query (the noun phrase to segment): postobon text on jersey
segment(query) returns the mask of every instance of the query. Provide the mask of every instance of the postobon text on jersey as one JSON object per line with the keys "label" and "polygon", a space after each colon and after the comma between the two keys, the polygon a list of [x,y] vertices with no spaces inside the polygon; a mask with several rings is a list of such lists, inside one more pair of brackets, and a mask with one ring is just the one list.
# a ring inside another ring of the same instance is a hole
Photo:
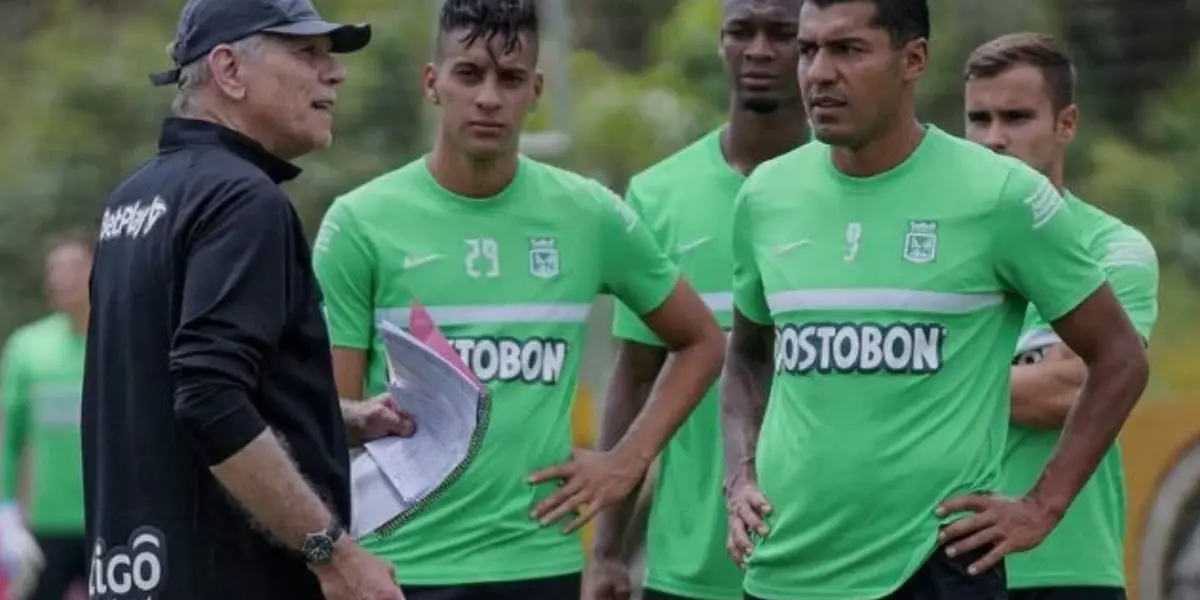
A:
{"label": "postobon text on jersey", "polygon": [[785,325],[777,329],[776,344],[776,372],[797,375],[841,373],[850,374],[890,373],[895,374],[926,374],[938,372],[943,366],[943,348],[947,327],[937,323],[897,323],[893,324],[812,322]]}

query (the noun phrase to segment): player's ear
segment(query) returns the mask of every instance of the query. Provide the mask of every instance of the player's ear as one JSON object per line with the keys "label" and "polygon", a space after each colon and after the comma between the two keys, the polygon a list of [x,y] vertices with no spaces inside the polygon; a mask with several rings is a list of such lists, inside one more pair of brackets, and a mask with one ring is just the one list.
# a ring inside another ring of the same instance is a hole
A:
{"label": "player's ear", "polygon": [[1061,142],[1064,144],[1070,143],[1075,136],[1077,130],[1080,114],[1076,104],[1071,104],[1059,112],[1057,119],[1057,134]]}
{"label": "player's ear", "polygon": [[925,71],[928,63],[928,44],[926,38],[917,38],[906,43],[902,49],[902,56],[904,72],[904,79],[907,81],[915,81],[921,77]]}
{"label": "player's ear", "polygon": [[534,73],[533,80],[533,96],[529,108],[530,113],[536,109],[539,101],[543,92],[544,86],[544,74],[539,70]]}
{"label": "player's ear", "polygon": [[440,99],[436,88],[437,80],[437,67],[432,63],[427,63],[423,69],[422,76],[422,86],[424,93],[425,99],[435,106],[440,104]]}

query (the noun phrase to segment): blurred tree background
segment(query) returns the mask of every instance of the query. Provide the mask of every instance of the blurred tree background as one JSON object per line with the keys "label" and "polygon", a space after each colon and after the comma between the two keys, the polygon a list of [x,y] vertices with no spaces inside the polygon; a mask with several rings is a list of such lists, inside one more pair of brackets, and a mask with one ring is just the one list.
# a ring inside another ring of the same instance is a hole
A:
{"label": "blurred tree background", "polygon": [[[934,10],[933,61],[922,90],[922,118],[954,133],[961,132],[961,64],[971,47],[995,35],[1029,28],[1058,34],[1070,45],[1079,64],[1084,125],[1070,161],[1071,186],[1083,197],[1124,218],[1151,236],[1160,252],[1163,269],[1162,314],[1155,341],[1153,395],[1174,395],[1200,389],[1198,318],[1200,305],[1200,1],[1192,0],[930,0]],[[45,311],[40,293],[41,239],[67,225],[95,226],[107,192],[155,149],[158,123],[169,107],[170,92],[150,87],[145,74],[168,66],[166,52],[182,2],[177,0],[0,0],[0,117],[5,135],[0,140],[0,336]],[[570,149],[551,160],[597,177],[621,191],[628,177],[721,123],[726,93],[716,49],[721,3],[717,0],[576,0],[565,4],[571,27],[549,34],[569,33],[570,53],[543,52],[543,61],[568,60],[569,84],[549,76],[546,100],[532,127],[548,127],[552,107],[569,102]],[[370,50],[348,58],[349,80],[339,97],[335,147],[302,161],[307,173],[288,187],[311,231],[335,195],[418,156],[428,145],[428,114],[418,89],[420,71],[428,56],[436,0],[342,0],[318,2],[329,18],[373,22],[377,38]]]}

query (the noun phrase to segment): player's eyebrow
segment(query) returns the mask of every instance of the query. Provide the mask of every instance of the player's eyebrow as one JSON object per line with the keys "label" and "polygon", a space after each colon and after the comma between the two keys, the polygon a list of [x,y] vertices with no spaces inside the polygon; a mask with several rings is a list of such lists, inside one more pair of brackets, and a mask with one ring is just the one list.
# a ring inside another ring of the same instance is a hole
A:
{"label": "player's eyebrow", "polygon": [[870,42],[865,37],[854,35],[845,35],[819,40],[814,36],[807,35],[803,32],[799,31],[796,36],[798,42],[809,44],[815,44],[823,46],[870,45]]}

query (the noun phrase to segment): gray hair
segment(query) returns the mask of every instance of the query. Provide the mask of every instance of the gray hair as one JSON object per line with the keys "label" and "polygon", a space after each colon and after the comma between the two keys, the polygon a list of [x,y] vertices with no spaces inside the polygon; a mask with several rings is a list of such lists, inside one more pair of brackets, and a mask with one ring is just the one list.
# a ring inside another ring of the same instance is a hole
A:
{"label": "gray hair", "polygon": [[[172,104],[172,112],[177,116],[185,116],[195,111],[199,94],[211,79],[211,72],[208,67],[207,54],[181,67],[178,85],[178,90]],[[235,54],[242,57],[257,55],[262,49],[266,42],[265,35],[255,34],[229,44]],[[169,55],[173,48],[173,44],[167,46],[167,51]]]}

